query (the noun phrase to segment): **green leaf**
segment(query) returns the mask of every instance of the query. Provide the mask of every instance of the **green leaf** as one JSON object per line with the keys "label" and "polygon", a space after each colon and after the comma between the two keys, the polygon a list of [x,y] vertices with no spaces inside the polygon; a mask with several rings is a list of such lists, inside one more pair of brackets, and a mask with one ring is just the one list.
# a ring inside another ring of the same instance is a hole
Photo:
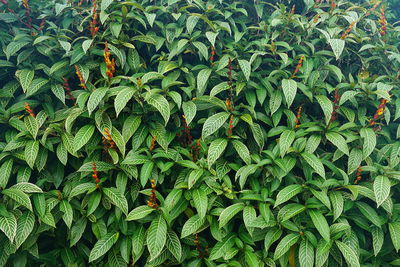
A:
{"label": "green leaf", "polygon": [[116,188],[103,188],[103,193],[110,199],[111,203],[120,208],[123,213],[127,215],[128,213],[128,205],[127,200],[123,194]]}
{"label": "green leaf", "polygon": [[250,79],[251,71],[251,65],[249,61],[245,60],[238,60],[239,65],[247,81],[251,80]]}
{"label": "green leaf", "polygon": [[251,159],[250,152],[246,145],[241,142],[242,141],[237,140],[233,140],[232,143],[236,151],[242,160],[247,164],[251,164]]}
{"label": "green leaf", "polygon": [[269,230],[268,231],[265,236],[264,243],[264,248],[267,253],[272,244],[279,239],[282,234],[282,230],[277,228],[273,228]]}
{"label": "green leaf", "polygon": [[122,130],[122,135],[125,142],[128,142],[129,140],[137,130],[139,127],[142,121],[142,118],[139,116],[130,115],[129,117],[125,119]]}
{"label": "green leaf", "polygon": [[382,175],[375,177],[375,179],[373,185],[374,194],[376,199],[377,207],[379,207],[389,196],[391,187],[391,183],[389,179],[385,176],[380,176]]}
{"label": "green leaf", "polygon": [[67,52],[68,52],[70,51],[72,46],[70,45],[72,44],[66,41],[58,40],[59,43],[63,49]]}
{"label": "green leaf", "polygon": [[326,219],[323,214],[319,211],[313,210],[309,210],[309,214],[314,225],[323,238],[327,241],[330,241],[330,231],[329,226]]}
{"label": "green leaf", "polygon": [[34,79],[28,88],[26,95],[28,96],[32,96],[33,95],[41,89],[44,85],[48,83],[49,81],[48,79],[40,78],[36,79]]}
{"label": "green leaf", "polygon": [[392,242],[394,247],[397,253],[400,249],[400,222],[391,222],[393,223],[389,223],[389,230]]}
{"label": "green leaf", "polygon": [[192,34],[193,30],[195,27],[199,19],[199,17],[195,16],[189,16],[186,21],[186,28],[188,33],[191,34]]}
{"label": "green leaf", "polygon": [[225,226],[235,215],[244,209],[245,205],[244,203],[236,203],[224,209],[221,213],[218,220],[219,220],[219,228],[221,228]]}
{"label": "green leaf", "polygon": [[321,160],[314,155],[306,152],[303,152],[301,155],[306,162],[313,168],[315,172],[325,179],[325,170],[323,165],[322,164]]}
{"label": "green leaf", "polygon": [[34,139],[36,139],[38,131],[39,131],[39,124],[36,118],[35,118],[31,116],[25,116],[24,121],[25,126]]}
{"label": "green leaf", "polygon": [[348,160],[348,169],[347,173],[350,174],[357,170],[358,168],[361,164],[363,158],[363,154],[361,150],[356,148],[353,148],[350,153]]}
{"label": "green leaf", "polygon": [[333,110],[333,105],[331,101],[324,95],[318,95],[314,98],[316,98],[319,104],[320,105],[325,116],[326,125],[327,124],[328,124],[331,118],[331,117]]}
{"label": "green leaf", "polygon": [[333,216],[333,221],[336,221],[337,218],[339,218],[343,211],[344,201],[343,197],[341,193],[337,191],[332,191],[329,193],[329,197],[330,199],[332,204],[333,212],[334,218]]}
{"label": "green leaf", "polygon": [[328,259],[330,250],[332,243],[333,242],[329,242],[323,239],[321,239],[318,243],[317,245],[315,259],[315,265],[316,267],[320,267],[324,266]]}
{"label": "green leaf", "polygon": [[116,97],[114,103],[116,113],[117,117],[123,109],[132,97],[134,95],[135,91],[133,88],[126,88],[122,90],[121,90]]}
{"label": "green leaf", "polygon": [[190,101],[188,102],[183,102],[182,105],[183,112],[185,116],[187,125],[189,125],[192,121],[196,114],[197,110],[197,108],[194,102]]}
{"label": "green leaf", "polygon": [[206,88],[207,83],[212,72],[212,69],[204,69],[200,71],[197,76],[197,88],[199,95],[199,96],[203,95]]}
{"label": "green leaf", "polygon": [[349,155],[349,149],[345,139],[344,140],[343,136],[335,132],[329,132],[327,133],[326,134],[326,138],[342,152],[347,155]]}
{"label": "green leaf", "polygon": [[202,169],[195,169],[190,172],[188,179],[188,189],[190,189],[195,185],[199,178],[203,176],[204,170]]}
{"label": "green leaf", "polygon": [[117,241],[119,237],[119,233],[118,232],[116,233],[109,233],[105,235],[100,239],[97,241],[93,248],[90,252],[89,258],[89,262],[92,262],[96,260],[108,252]]}
{"label": "green leaf", "polygon": [[339,59],[344,49],[345,45],[345,40],[339,39],[330,39],[329,42],[332,49],[336,57],[336,60],[340,60]]}
{"label": "green leaf", "polygon": [[278,244],[276,248],[274,253],[274,257],[273,257],[275,261],[279,259],[281,257],[287,252],[288,252],[291,247],[296,243],[300,237],[300,235],[291,233],[287,235],[283,238],[281,240]]}
{"label": "green leaf", "polygon": [[158,110],[161,114],[164,119],[165,123],[166,126],[168,122],[170,115],[170,110],[168,101],[161,95],[157,94],[152,94],[147,97],[147,102]]}
{"label": "green leaf", "polygon": [[208,200],[207,195],[205,191],[201,189],[196,189],[192,191],[192,196],[194,204],[194,206],[196,209],[200,218],[204,218],[206,214],[208,206]]}
{"label": "green leaf", "polygon": [[219,33],[220,32],[206,32],[205,34],[207,38],[211,44],[211,45],[215,46],[215,42],[216,38]]}
{"label": "green leaf", "polygon": [[379,216],[375,209],[374,209],[367,204],[363,202],[358,201],[356,204],[359,209],[366,219],[367,219],[372,222],[375,226],[380,227],[381,227],[382,223],[382,219]]}
{"label": "green leaf", "polygon": [[12,55],[13,56],[21,49],[32,42],[28,41],[17,41],[15,42],[10,42],[5,49],[5,51],[4,52],[7,58],[8,61]]}
{"label": "green leaf", "polygon": [[269,102],[269,107],[271,112],[271,116],[280,108],[282,101],[282,93],[279,91],[276,90],[272,92]]}
{"label": "green leaf", "polygon": [[65,104],[65,98],[64,87],[63,89],[62,85],[58,84],[53,84],[52,83],[51,90],[56,97],[64,104]]}
{"label": "green leaf", "polygon": [[74,151],[78,151],[81,148],[89,141],[93,134],[95,130],[95,126],[93,125],[86,125],[79,129],[79,130],[75,136],[73,141],[73,145]]}
{"label": "green leaf", "polygon": [[128,214],[126,219],[127,221],[138,220],[143,218],[154,211],[154,209],[146,205],[141,205],[143,206],[139,206],[134,209]]}
{"label": "green leaf", "polygon": [[35,217],[33,213],[28,211],[25,211],[17,220],[17,228],[16,233],[17,231],[18,235],[15,235],[15,245],[17,249],[19,248],[30,235],[34,227],[35,221]]}
{"label": "green leaf", "polygon": [[351,247],[344,243],[338,240],[335,241],[335,242],[345,259],[349,266],[350,267],[360,267],[358,256],[354,250]]}
{"label": "green leaf", "polygon": [[24,93],[26,93],[28,90],[33,80],[35,72],[32,70],[25,69],[17,72],[16,75],[19,79],[19,81],[22,87]]}
{"label": "green leaf", "polygon": [[17,232],[17,220],[14,215],[15,214],[10,213],[9,216],[5,217],[4,216],[0,216],[0,229],[7,237],[10,241],[11,242],[13,242]]}
{"label": "green leaf", "polygon": [[79,184],[73,188],[69,194],[69,199],[71,199],[76,196],[87,192],[90,190],[90,191],[94,191],[96,188],[96,184],[95,184],[91,182],[87,182],[89,183],[85,183]]}
{"label": "green leaf", "polygon": [[115,0],[102,0],[101,3],[101,10],[103,11],[107,9],[113,2]]}
{"label": "green leaf", "polygon": [[301,185],[297,184],[293,184],[286,187],[279,191],[278,196],[277,194],[276,200],[274,206],[274,208],[283,203],[289,200],[293,197],[301,192],[302,192],[303,188]]}
{"label": "green leaf", "polygon": [[217,242],[212,249],[209,256],[209,260],[215,260],[220,258],[223,257],[227,250],[231,248],[235,243],[235,235],[231,233],[226,237],[225,237],[223,241]]}
{"label": "green leaf", "polygon": [[9,188],[12,188],[20,190],[25,193],[43,193],[42,189],[36,185],[28,182],[20,182]]}
{"label": "green leaf", "polygon": [[56,153],[57,157],[63,165],[66,165],[68,160],[68,152],[65,147],[63,143],[59,143],[58,147],[57,145]]}
{"label": "green leaf", "polygon": [[301,267],[306,267],[313,266],[314,264],[314,249],[312,245],[307,239],[303,239],[300,244],[299,251],[298,250],[299,262]]}
{"label": "green leaf", "polygon": [[182,257],[182,247],[179,238],[175,232],[171,230],[168,230],[167,233],[166,248],[170,251],[177,261],[180,261]]}
{"label": "green leaf", "polygon": [[214,96],[221,92],[222,92],[229,89],[230,87],[228,83],[229,82],[222,82],[218,84],[212,88],[210,92],[210,96]]}
{"label": "green leaf", "polygon": [[89,98],[88,101],[87,106],[89,114],[89,115],[95,110],[102,100],[106,94],[108,90],[108,88],[98,88],[91,93]]}
{"label": "green leaf", "polygon": [[13,159],[9,159],[3,163],[0,168],[0,188],[6,188],[7,185],[10,177],[11,175],[13,164]]}
{"label": "green leaf", "polygon": [[372,243],[375,257],[377,256],[381,249],[383,245],[384,241],[384,235],[383,230],[375,226],[373,226],[372,228],[371,226]]}
{"label": "green leaf", "polygon": [[213,141],[212,141],[209,148],[207,157],[208,167],[211,168],[212,164],[214,164],[217,159],[222,155],[225,150],[227,146],[228,142],[226,139],[219,138]]}
{"label": "green leaf", "polygon": [[288,108],[291,106],[296,96],[297,90],[297,82],[292,79],[283,79],[282,82],[282,87],[283,91],[286,101]]}
{"label": "green leaf", "polygon": [[208,49],[206,45],[200,42],[195,41],[195,42],[191,43],[199,50],[199,52],[203,57],[206,60],[208,60],[209,56],[208,58],[209,53],[208,55]]}
{"label": "green leaf", "polygon": [[35,141],[31,140],[26,143],[24,155],[25,155],[25,159],[30,168],[33,169],[34,164],[36,160],[39,150],[39,141]]}
{"label": "green leaf", "polygon": [[64,212],[62,217],[64,221],[68,228],[71,228],[72,223],[73,219],[73,209],[70,203],[66,200],[62,200],[60,204],[60,211]]}
{"label": "green leaf", "polygon": [[295,139],[295,132],[291,130],[287,130],[283,131],[279,139],[280,156],[283,157],[286,153],[292,144]]}
{"label": "green leaf", "polygon": [[147,244],[151,259],[153,259],[160,255],[166,243],[167,237],[167,226],[166,222],[162,216],[163,215],[159,215],[152,221],[150,226],[147,232]]}
{"label": "green leaf", "polygon": [[246,262],[249,267],[258,267],[260,266],[259,259],[255,253],[249,250],[245,251],[245,258]]}
{"label": "green leaf", "polygon": [[83,52],[86,54],[88,50],[91,46],[93,42],[93,41],[94,40],[91,39],[83,41],[82,46]]}
{"label": "green leaf", "polygon": [[284,206],[280,210],[278,214],[278,217],[281,222],[287,221],[288,220],[304,211],[307,208],[303,205],[295,203],[291,203]]}
{"label": "green leaf", "polygon": [[97,171],[104,171],[106,172],[114,168],[114,164],[113,166],[112,164],[100,161],[89,161],[91,162],[87,162],[80,166],[80,167],[78,170],[78,172],[92,172],[92,168],[94,163],[96,164],[96,167]]}
{"label": "green leaf", "polygon": [[221,112],[216,114],[215,114],[208,118],[205,122],[203,126],[202,133],[202,138],[204,139],[218,130],[226,121],[229,117],[229,113],[225,112]]}
{"label": "green leaf", "polygon": [[363,146],[363,160],[367,158],[373,151],[376,145],[376,135],[372,128],[362,128],[360,131],[360,136],[364,139]]}
{"label": "green leaf", "polygon": [[145,240],[145,228],[141,225],[139,225],[134,231],[132,237],[132,253],[134,257],[139,257],[143,251],[144,246],[146,241]]}
{"label": "green leaf", "polygon": [[199,218],[201,217],[197,214],[195,214],[186,221],[182,228],[181,237],[181,239],[195,233],[197,231],[202,227],[205,222],[205,217],[203,218]]}
{"label": "green leaf", "polygon": [[111,136],[113,140],[116,144],[117,147],[122,155],[123,158],[125,154],[125,141],[121,133],[114,127],[112,127]]}
{"label": "green leaf", "polygon": [[2,191],[2,194],[5,195],[14,200],[19,204],[23,205],[24,206],[31,211],[32,211],[32,205],[28,195],[22,191],[18,189],[14,188],[10,188]]}
{"label": "green leaf", "polygon": [[140,173],[140,180],[142,187],[146,187],[145,186],[149,180],[150,180],[151,176],[154,166],[154,162],[150,161],[146,162],[145,162],[142,167]]}
{"label": "green leaf", "polygon": [[[109,43],[108,46],[111,52],[117,57],[120,62],[122,68],[123,68],[126,62],[126,54],[121,51],[121,50],[114,46]],[[130,40],[135,40],[135,37],[134,37]]]}

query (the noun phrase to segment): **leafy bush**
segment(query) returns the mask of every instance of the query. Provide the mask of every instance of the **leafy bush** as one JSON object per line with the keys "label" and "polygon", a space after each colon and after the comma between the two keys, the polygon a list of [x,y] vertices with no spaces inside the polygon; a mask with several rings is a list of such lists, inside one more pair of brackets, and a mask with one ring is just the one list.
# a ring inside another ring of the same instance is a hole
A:
{"label": "leafy bush", "polygon": [[364,1],[294,1],[302,5],[253,1],[213,0],[63,1],[30,1],[0,0],[1,67],[0,116],[0,265],[31,266],[86,266],[88,262],[96,266],[173,266],[391,266],[400,265],[400,181],[399,75],[398,28],[386,24],[384,3]]}

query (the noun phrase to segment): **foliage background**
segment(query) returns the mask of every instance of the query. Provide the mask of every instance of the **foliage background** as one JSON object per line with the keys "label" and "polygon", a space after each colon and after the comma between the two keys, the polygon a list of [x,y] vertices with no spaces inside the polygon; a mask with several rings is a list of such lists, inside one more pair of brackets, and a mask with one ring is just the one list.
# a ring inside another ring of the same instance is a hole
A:
{"label": "foliage background", "polygon": [[[400,200],[399,185],[400,137],[399,62],[399,28],[395,23],[399,10],[397,1],[384,1],[374,10],[370,10],[378,1],[234,1],[168,0],[116,1],[0,0],[0,7],[0,223],[0,265],[21,266],[104,266],[344,266],[400,266]],[[110,79],[104,57],[105,40],[116,69]],[[379,21],[381,5],[389,22],[383,37]]]}

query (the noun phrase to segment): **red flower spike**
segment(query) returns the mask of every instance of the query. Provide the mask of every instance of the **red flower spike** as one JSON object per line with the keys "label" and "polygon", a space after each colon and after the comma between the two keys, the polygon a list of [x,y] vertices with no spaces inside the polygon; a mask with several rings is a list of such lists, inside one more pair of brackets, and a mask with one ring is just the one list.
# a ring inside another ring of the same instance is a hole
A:
{"label": "red flower spike", "polygon": [[77,75],[80,82],[80,86],[85,89],[87,89],[87,87],[85,81],[81,72],[78,66],[76,65],[75,64],[76,75]]}
{"label": "red flower spike", "polygon": [[149,149],[151,152],[154,148],[156,143],[157,138],[156,134],[152,139],[151,144]]}
{"label": "red flower spike", "polygon": [[389,101],[385,99],[382,98],[380,101],[380,103],[373,117],[374,118],[370,120],[369,123],[370,126],[374,126],[375,125],[377,120],[384,114],[386,107],[386,105]]}
{"label": "red flower spike", "polygon": [[108,128],[104,128],[104,135],[107,137],[105,138],[109,146],[108,148],[116,150],[114,149],[116,149],[116,145],[114,141],[113,140]]}
{"label": "red flower spike", "polygon": [[299,107],[297,111],[295,125],[296,130],[298,127],[299,129],[300,123],[300,121],[302,109],[302,105],[300,106]]}
{"label": "red flower spike", "polygon": [[354,182],[354,184],[358,184],[361,180],[362,179],[361,172],[361,166],[360,166],[357,168],[356,179]]}
{"label": "red flower spike", "polygon": [[97,10],[97,0],[93,0],[92,13],[92,20],[89,27],[92,37],[93,40],[99,29],[100,28],[96,26],[97,24],[97,17],[98,19]]}
{"label": "red flower spike", "polygon": [[352,30],[355,24],[355,20],[354,23],[353,21],[342,35],[341,38],[343,40],[347,38],[349,34]]}
{"label": "red flower spike", "polygon": [[190,154],[192,158],[193,162],[197,162],[197,160],[198,160],[201,147],[201,141],[202,140],[198,139],[196,144],[192,145],[191,149]]}
{"label": "red flower spike", "polygon": [[95,181],[97,189],[98,187],[99,189],[98,184],[100,183],[100,179],[98,177],[97,167],[95,162],[92,163],[92,168],[93,172],[92,177]]}
{"label": "red flower spike", "polygon": [[328,123],[331,123],[337,119],[337,110],[339,107],[340,96],[339,93],[338,88],[335,89],[333,104],[333,110],[331,114],[330,122]]}
{"label": "red flower spike", "polygon": [[191,134],[190,128],[187,124],[186,118],[185,115],[182,115],[182,122],[183,130],[182,128],[180,135],[179,133],[177,134],[180,144],[185,147],[189,146],[192,143],[193,139],[192,135]]}
{"label": "red flower spike", "polygon": [[296,77],[295,76],[298,72],[302,66],[304,60],[304,56],[302,55],[300,58],[295,70],[291,77],[292,78]]}
{"label": "red flower spike", "polygon": [[67,78],[63,78],[64,82],[63,83],[64,91],[65,89],[66,93],[73,102],[75,102],[75,97],[72,95],[71,90],[69,85],[68,80]]}
{"label": "red flower spike", "polygon": [[215,47],[213,46],[211,46],[211,54],[210,58],[209,58],[211,63],[213,64],[215,53]]}
{"label": "red flower spike", "polygon": [[291,10],[290,13],[292,15],[294,15],[295,11],[295,9],[296,5],[293,5]]}
{"label": "red flower spike", "polygon": [[151,179],[151,193],[149,201],[147,202],[149,207],[156,209],[158,209],[157,199],[156,195],[155,191],[156,192],[155,180],[153,179]]}
{"label": "red flower spike", "polygon": [[232,114],[230,117],[228,132],[228,138],[231,138],[233,129],[233,121],[234,117]]}
{"label": "red flower spike", "polygon": [[105,41],[104,57],[105,62],[107,70],[106,69],[106,74],[110,79],[114,77],[113,76],[115,72],[115,59],[110,60],[110,53],[108,47],[108,43],[109,42]]}
{"label": "red flower spike", "polygon": [[385,15],[385,7],[383,6],[382,5],[380,13],[380,17],[379,22],[381,26],[380,30],[380,34],[383,38],[384,35],[386,35],[387,25],[387,21]]}
{"label": "red flower spike", "polygon": [[383,1],[379,1],[375,3],[373,7],[372,7],[366,12],[365,16],[369,16],[374,10],[375,12],[375,10],[382,2]]}
{"label": "red flower spike", "polygon": [[336,5],[335,0],[330,0],[330,13],[331,15],[333,11],[336,7]]}
{"label": "red flower spike", "polygon": [[25,103],[25,107],[24,105],[25,110],[31,117],[35,118],[36,116],[36,115],[33,111],[28,103]]}

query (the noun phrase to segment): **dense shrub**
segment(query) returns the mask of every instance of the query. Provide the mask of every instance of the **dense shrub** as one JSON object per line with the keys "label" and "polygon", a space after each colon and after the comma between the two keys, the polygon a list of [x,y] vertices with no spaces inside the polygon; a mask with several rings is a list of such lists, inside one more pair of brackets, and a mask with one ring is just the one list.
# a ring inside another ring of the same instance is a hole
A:
{"label": "dense shrub", "polygon": [[29,266],[132,266],[339,266],[400,266],[400,169],[400,127],[398,28],[386,22],[386,17],[392,16],[385,1],[315,1],[151,0],[126,1],[0,0],[0,85],[0,265]]}

